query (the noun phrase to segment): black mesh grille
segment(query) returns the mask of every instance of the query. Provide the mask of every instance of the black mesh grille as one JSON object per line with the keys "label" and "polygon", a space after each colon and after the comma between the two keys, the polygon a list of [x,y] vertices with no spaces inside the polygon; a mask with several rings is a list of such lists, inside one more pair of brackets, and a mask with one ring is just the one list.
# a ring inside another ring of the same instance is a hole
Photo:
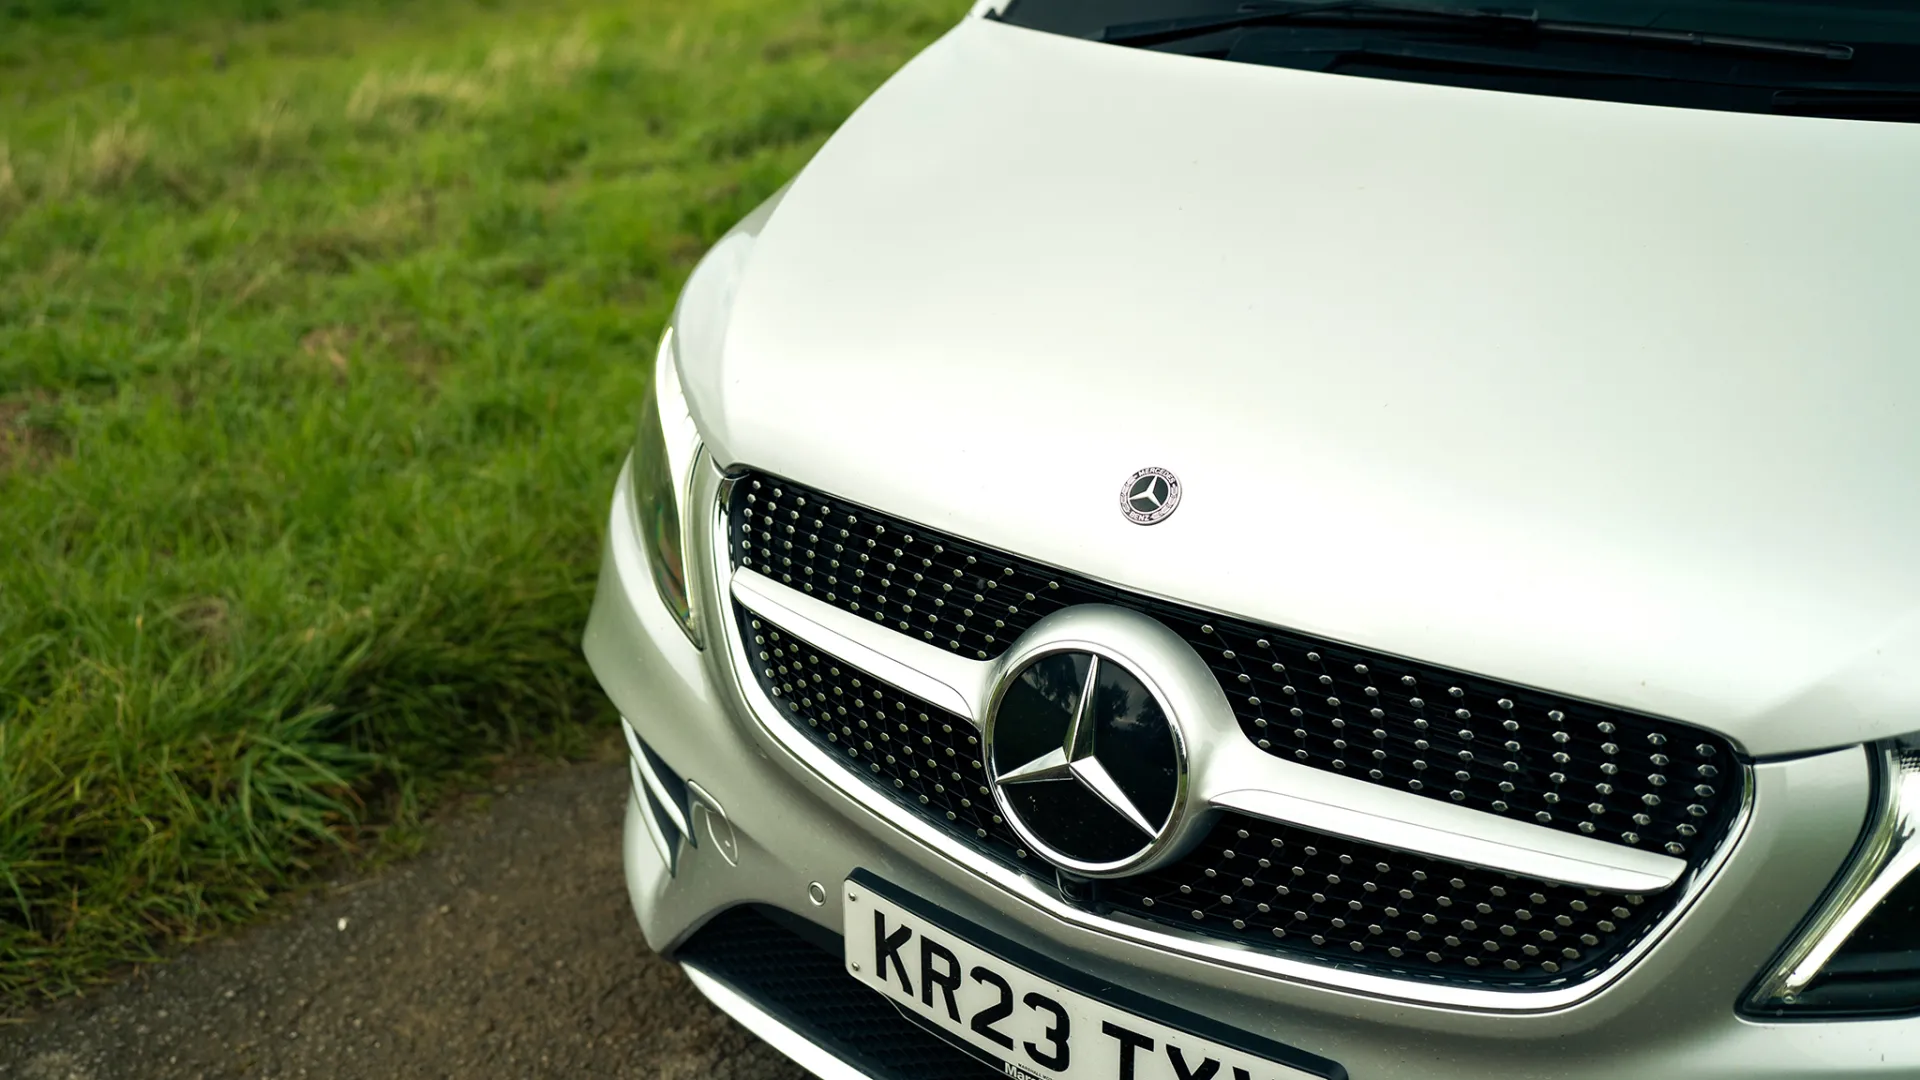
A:
{"label": "black mesh grille", "polygon": [[1417,977],[1512,985],[1576,981],[1606,967],[1644,934],[1670,906],[1670,896],[1619,895],[1536,881],[1403,853],[1274,823],[1226,814],[1204,842],[1176,864],[1107,885],[1102,896],[1107,906],[1205,934]]}
{"label": "black mesh grille", "polygon": [[1015,866],[1028,856],[998,812],[988,788],[979,734],[971,722],[892,687],[765,624],[740,608],[741,631],[759,683],[787,719],[896,801],[941,823],[982,850]]}
{"label": "black mesh grille", "polygon": [[[1574,981],[1602,970],[1665,912],[1671,898],[1606,894],[1447,863],[1233,814],[1223,814],[1210,837],[1171,866],[1119,881],[1078,884],[1074,901],[1105,914],[1120,913],[1277,952],[1417,978],[1519,985]],[[1020,870],[1051,880],[1051,867],[1028,856],[994,807],[973,725],[785,634],[735,607],[755,677],[783,717],[880,791],[975,847]]]}
{"label": "black mesh grille", "polygon": [[783,919],[743,906],[719,914],[679,948],[675,958],[692,963],[869,1076],[917,1080],[984,1080],[1005,1075],[906,1018],[879,994],[859,984],[842,970],[840,953],[786,925]]}
{"label": "black mesh grille", "polygon": [[1213,668],[1250,739],[1268,753],[1357,778],[1611,842],[1679,855],[1697,865],[1719,845],[1739,808],[1738,760],[1725,740],[1690,726],[1580,702],[1141,597],[905,522],[777,478],[748,473],[735,485],[729,510],[731,559],[819,599],[972,659],[992,659],[1042,616],[1066,606],[1097,602],[1129,607],[1154,616],[1182,635]]}

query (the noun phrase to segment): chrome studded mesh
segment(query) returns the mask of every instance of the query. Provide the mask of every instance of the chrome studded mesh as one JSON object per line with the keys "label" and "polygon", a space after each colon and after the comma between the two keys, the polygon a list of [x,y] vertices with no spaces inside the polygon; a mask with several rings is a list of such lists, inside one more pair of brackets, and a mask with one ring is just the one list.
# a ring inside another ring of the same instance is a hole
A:
{"label": "chrome studded mesh", "polygon": [[[1226,813],[1207,839],[1172,866],[1117,881],[1099,883],[1081,898],[1086,907],[1280,952],[1423,979],[1517,985],[1578,980],[1602,969],[1642,935],[1668,907],[1668,898],[1600,893],[1452,864]],[[755,678],[785,719],[886,796],[1010,867],[1050,880],[1052,869],[1027,853],[993,806],[974,725],[786,634],[736,605],[740,630]]]}
{"label": "chrome studded mesh", "polygon": [[1509,985],[1578,981],[1610,965],[1670,908],[1670,897],[1606,893],[1501,874],[1236,815],[1224,815],[1207,839],[1178,863],[1105,886],[1108,907],[1205,934],[1422,978]]}
{"label": "chrome studded mesh", "polygon": [[1098,602],[1133,608],[1156,617],[1185,638],[1212,667],[1253,746],[1271,754],[1355,778],[1609,842],[1677,855],[1698,866],[1723,840],[1740,806],[1737,757],[1722,738],[1689,726],[1569,699],[1139,596],[888,516],[777,478],[748,473],[731,490],[728,543],[732,560],[819,599],[965,657],[995,658],[1039,618],[1066,606]]}

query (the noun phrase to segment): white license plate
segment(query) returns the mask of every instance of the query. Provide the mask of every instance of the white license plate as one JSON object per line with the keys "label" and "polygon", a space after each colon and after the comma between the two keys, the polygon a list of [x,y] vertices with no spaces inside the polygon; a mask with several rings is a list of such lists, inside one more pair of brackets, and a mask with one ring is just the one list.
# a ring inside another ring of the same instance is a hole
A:
{"label": "white license plate", "polygon": [[1161,1022],[1076,991],[983,948],[896,901],[906,896],[863,875],[845,881],[845,959],[849,973],[923,1020],[1000,1063],[1009,1077],[1037,1076],[1089,1080],[1345,1080],[1345,1070],[1330,1061],[1247,1034],[1237,1041],[1264,1049],[1259,1054]]}

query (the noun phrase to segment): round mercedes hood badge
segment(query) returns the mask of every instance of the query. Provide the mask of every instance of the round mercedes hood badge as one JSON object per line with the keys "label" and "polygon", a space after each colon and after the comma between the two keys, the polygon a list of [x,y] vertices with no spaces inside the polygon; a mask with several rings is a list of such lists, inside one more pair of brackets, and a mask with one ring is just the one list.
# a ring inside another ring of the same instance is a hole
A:
{"label": "round mercedes hood badge", "polygon": [[1044,858],[1064,868],[1093,875],[1112,874],[1137,866],[1157,849],[1174,820],[1184,772],[1183,750],[1164,706],[1133,671],[1115,660],[1075,648],[1038,654],[1010,675],[987,732],[994,798],[1016,831]]}
{"label": "round mercedes hood badge", "polygon": [[1121,489],[1120,503],[1123,514],[1132,522],[1142,525],[1152,525],[1170,516],[1178,506],[1181,496],[1181,482],[1171,471],[1158,467],[1149,467],[1138,470],[1131,475]]}

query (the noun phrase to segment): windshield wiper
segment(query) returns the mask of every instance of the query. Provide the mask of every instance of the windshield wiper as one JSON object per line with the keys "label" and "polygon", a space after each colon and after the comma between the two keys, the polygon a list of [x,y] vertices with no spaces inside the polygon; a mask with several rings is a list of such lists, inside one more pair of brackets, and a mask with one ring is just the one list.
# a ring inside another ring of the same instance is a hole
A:
{"label": "windshield wiper", "polygon": [[1853,58],[1854,48],[1844,44],[1807,42],[1599,23],[1545,20],[1533,9],[1450,8],[1367,0],[1248,0],[1227,12],[1107,26],[1099,37],[1106,43],[1147,48],[1222,31],[1298,21],[1328,19],[1382,28],[1428,29],[1596,39],[1661,47],[1692,47],[1845,62]]}

